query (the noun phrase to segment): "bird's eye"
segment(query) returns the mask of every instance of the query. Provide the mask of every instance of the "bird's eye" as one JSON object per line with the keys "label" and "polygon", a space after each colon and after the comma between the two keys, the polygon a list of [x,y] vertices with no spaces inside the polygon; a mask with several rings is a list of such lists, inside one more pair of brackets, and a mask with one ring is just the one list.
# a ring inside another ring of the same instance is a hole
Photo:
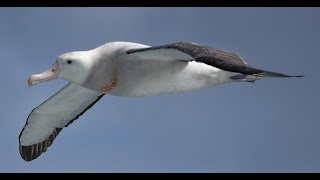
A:
{"label": "bird's eye", "polygon": [[70,64],[73,62],[70,60],[68,60],[67,63]]}

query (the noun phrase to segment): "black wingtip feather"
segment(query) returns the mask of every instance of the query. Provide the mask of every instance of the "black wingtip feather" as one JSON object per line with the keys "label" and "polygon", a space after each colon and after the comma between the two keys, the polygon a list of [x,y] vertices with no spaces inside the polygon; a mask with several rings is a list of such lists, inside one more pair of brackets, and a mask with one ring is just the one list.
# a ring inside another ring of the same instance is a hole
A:
{"label": "black wingtip feather", "polygon": [[61,128],[56,128],[50,136],[45,140],[39,143],[28,146],[24,146],[20,144],[19,147],[21,157],[27,162],[31,161],[39,157],[41,154],[46,152],[47,148],[51,146],[54,140],[60,132],[63,129]]}
{"label": "black wingtip feather", "polygon": [[295,77],[297,78],[304,77],[304,75],[292,75],[294,76],[279,73],[268,71],[263,71],[254,75],[257,75],[255,76],[262,77],[276,77],[274,78],[283,77]]}

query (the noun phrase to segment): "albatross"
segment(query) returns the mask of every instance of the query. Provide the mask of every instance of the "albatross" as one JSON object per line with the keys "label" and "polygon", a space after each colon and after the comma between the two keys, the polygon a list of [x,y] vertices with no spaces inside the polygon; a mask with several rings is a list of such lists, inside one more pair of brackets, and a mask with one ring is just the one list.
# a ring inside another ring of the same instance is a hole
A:
{"label": "albatross", "polygon": [[39,83],[59,78],[69,81],[68,84],[40,105],[32,110],[19,136],[19,149],[21,157],[26,161],[31,161],[37,158],[51,146],[54,140],[64,127],[68,126],[82,115],[106,94],[129,97],[140,97],[189,91],[207,87],[235,82],[254,82],[259,79],[265,77],[303,77],[301,76],[291,76],[284,74],[258,69],[251,66],[244,59],[236,54],[194,43],[186,42],[180,42],[166,45],[156,46],[151,46],[130,42],[109,42],[94,49],[86,51],[78,51],[66,53],[59,56],[56,60],[53,66],[43,73],[30,76],[28,80],[29,87]]}

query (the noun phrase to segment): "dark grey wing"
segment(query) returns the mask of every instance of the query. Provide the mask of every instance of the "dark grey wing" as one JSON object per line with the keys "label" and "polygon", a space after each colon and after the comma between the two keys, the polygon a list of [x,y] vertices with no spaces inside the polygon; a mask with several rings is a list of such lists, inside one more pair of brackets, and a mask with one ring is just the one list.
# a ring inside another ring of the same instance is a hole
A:
{"label": "dark grey wing", "polygon": [[38,157],[50,147],[54,140],[63,128],[66,127],[81,116],[89,109],[98,101],[102,98],[104,94],[84,88],[84,87],[77,85],[73,83],[70,83],[62,89],[43,103],[34,109],[32,111],[29,115],[26,123],[19,136],[19,148],[21,157],[26,161],[30,161]]}
{"label": "dark grey wing", "polygon": [[[194,43],[184,42],[178,42],[180,43],[176,43],[160,46],[155,46],[146,48],[132,49],[128,50],[126,54],[141,54],[151,52],[153,53],[162,52],[163,55],[165,55],[166,50],[177,50],[181,52],[179,56],[183,56],[182,54],[184,53],[190,56],[194,60],[201,62],[200,60],[197,60],[198,57],[203,56],[211,56],[216,58],[214,59],[222,59],[222,58],[227,61],[230,61],[230,63],[245,65],[247,65],[247,64],[244,59],[237,55],[233,53],[223,51],[215,48],[199,45]],[[179,54],[179,52],[176,52],[176,54]],[[168,55],[172,55],[173,53],[172,54],[168,54]]]}
{"label": "dark grey wing", "polygon": [[234,63],[227,60],[225,60],[222,58],[218,58],[214,56],[200,56],[195,60],[213,66],[226,71],[235,72],[247,75],[253,75],[259,77],[303,77],[301,76],[292,76],[274,72],[263,70],[251,67],[247,65],[243,65]]}
{"label": "dark grey wing", "polygon": [[157,60],[164,60],[162,59],[171,60],[181,60],[201,62],[214,67],[227,71],[241,73],[247,75],[254,75],[260,77],[302,77],[300,76],[291,76],[279,73],[257,69],[252,67],[241,57],[233,53],[228,52],[220,50],[215,48],[209,47],[204,46],[193,43],[183,42],[159,46],[145,48],[131,49],[126,52],[128,55],[137,56],[141,58]]}

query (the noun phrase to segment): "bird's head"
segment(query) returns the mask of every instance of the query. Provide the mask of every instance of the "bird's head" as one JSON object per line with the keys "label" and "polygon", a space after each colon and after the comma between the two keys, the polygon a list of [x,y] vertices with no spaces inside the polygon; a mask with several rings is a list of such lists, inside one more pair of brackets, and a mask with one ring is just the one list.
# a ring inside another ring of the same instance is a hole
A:
{"label": "bird's head", "polygon": [[32,86],[37,84],[43,82],[51,80],[58,78],[64,79],[70,81],[74,83],[80,84],[86,80],[88,74],[86,73],[89,68],[90,68],[92,60],[88,51],[78,51],[76,52],[72,52],[63,54],[59,56],[53,66],[46,71],[42,73],[33,75],[29,77],[28,82],[29,86]]}

